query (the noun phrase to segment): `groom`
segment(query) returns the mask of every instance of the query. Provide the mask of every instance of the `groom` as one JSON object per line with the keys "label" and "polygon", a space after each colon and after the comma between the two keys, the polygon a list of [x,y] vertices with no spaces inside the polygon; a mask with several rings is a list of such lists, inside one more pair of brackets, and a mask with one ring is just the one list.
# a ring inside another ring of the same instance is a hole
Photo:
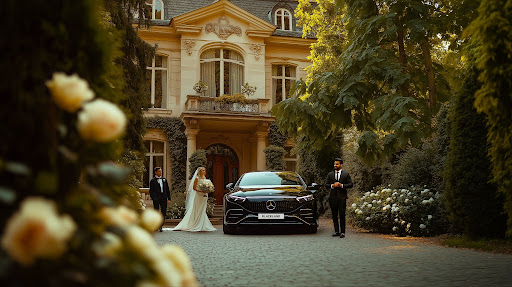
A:
{"label": "groom", "polygon": [[[335,232],[332,236],[338,236],[341,238],[345,238],[345,228],[346,222],[345,217],[347,194],[347,189],[354,187],[350,176],[347,171],[342,170],[343,160],[340,158],[334,158],[334,171],[329,172],[327,176],[326,183],[326,187],[330,188],[329,199],[329,203],[331,208],[332,214],[333,223]],[[340,221],[338,224],[338,216]]]}
{"label": "groom", "polygon": [[163,220],[162,225],[159,229],[160,233],[164,230],[162,228],[165,222],[166,213],[167,207],[167,203],[171,203],[170,202],[171,197],[168,182],[162,175],[162,169],[159,167],[155,167],[154,170],[155,177],[151,179],[150,184],[149,192],[150,196],[153,201],[154,209],[158,210],[160,209],[163,216]]}

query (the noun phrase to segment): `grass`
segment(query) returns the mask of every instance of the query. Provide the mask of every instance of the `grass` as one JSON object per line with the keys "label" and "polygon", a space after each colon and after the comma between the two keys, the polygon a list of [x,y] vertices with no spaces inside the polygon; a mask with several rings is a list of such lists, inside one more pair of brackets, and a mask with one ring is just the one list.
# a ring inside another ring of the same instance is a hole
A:
{"label": "grass", "polygon": [[512,239],[490,239],[486,238],[476,239],[472,239],[466,236],[456,235],[452,235],[447,238],[441,241],[441,244],[448,247],[465,248],[478,250],[492,252],[508,254],[512,254]]}

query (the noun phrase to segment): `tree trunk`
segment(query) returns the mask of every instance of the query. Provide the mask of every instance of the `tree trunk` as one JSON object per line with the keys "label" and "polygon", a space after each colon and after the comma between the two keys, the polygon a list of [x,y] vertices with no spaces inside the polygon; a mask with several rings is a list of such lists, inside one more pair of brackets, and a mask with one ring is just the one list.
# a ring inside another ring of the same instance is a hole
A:
{"label": "tree trunk", "polygon": [[428,89],[429,105],[432,109],[436,104],[436,87],[434,75],[434,71],[431,56],[430,50],[430,46],[426,38],[420,41],[420,44],[425,63],[425,68],[427,76],[428,82]]}
{"label": "tree trunk", "polygon": [[[405,52],[404,41],[404,32],[402,27],[398,30],[397,34],[398,40],[397,38],[398,43],[399,53],[399,62],[402,68],[402,72],[406,73],[407,71],[407,56]],[[409,85],[409,81],[407,81],[401,85],[401,88],[402,96],[406,97],[410,96]]]}

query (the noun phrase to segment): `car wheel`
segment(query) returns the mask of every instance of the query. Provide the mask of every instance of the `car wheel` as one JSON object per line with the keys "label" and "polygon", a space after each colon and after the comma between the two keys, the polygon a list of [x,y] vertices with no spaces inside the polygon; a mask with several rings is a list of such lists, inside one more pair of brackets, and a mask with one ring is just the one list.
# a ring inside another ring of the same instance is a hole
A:
{"label": "car wheel", "polygon": [[317,232],[317,226],[311,226],[313,227],[310,227],[305,231],[309,234],[316,234]]}
{"label": "car wheel", "polygon": [[236,229],[232,227],[228,226],[224,224],[223,225],[223,230],[224,234],[237,234]]}

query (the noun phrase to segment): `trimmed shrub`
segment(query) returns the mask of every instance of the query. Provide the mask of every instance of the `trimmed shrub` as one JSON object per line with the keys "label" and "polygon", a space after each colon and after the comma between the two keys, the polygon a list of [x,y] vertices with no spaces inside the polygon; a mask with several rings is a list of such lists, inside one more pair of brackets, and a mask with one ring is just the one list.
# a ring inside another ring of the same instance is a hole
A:
{"label": "trimmed shrub", "polygon": [[506,230],[505,219],[503,215],[503,197],[498,194],[496,186],[490,183],[491,177],[491,164],[487,154],[489,146],[486,139],[487,129],[484,115],[478,114],[473,105],[474,99],[473,94],[479,89],[480,85],[477,80],[477,72],[473,66],[468,72],[461,89],[457,94],[454,100],[450,115],[452,122],[450,148],[445,168],[446,192],[446,199],[445,203],[449,211],[449,218],[454,232],[462,232],[470,237],[485,236],[503,236]]}
{"label": "trimmed shrub", "polygon": [[284,170],[284,166],[285,166],[283,158],[284,158],[285,150],[284,148],[272,145],[270,145],[264,149],[264,151],[266,159],[266,165],[268,170],[277,170],[279,171]]}
{"label": "trimmed shrub", "polygon": [[206,151],[203,149],[196,149],[198,150],[194,151],[188,160],[190,164],[189,167],[189,180],[191,179],[194,174],[195,170],[199,167],[206,167],[207,158],[206,157]]}

